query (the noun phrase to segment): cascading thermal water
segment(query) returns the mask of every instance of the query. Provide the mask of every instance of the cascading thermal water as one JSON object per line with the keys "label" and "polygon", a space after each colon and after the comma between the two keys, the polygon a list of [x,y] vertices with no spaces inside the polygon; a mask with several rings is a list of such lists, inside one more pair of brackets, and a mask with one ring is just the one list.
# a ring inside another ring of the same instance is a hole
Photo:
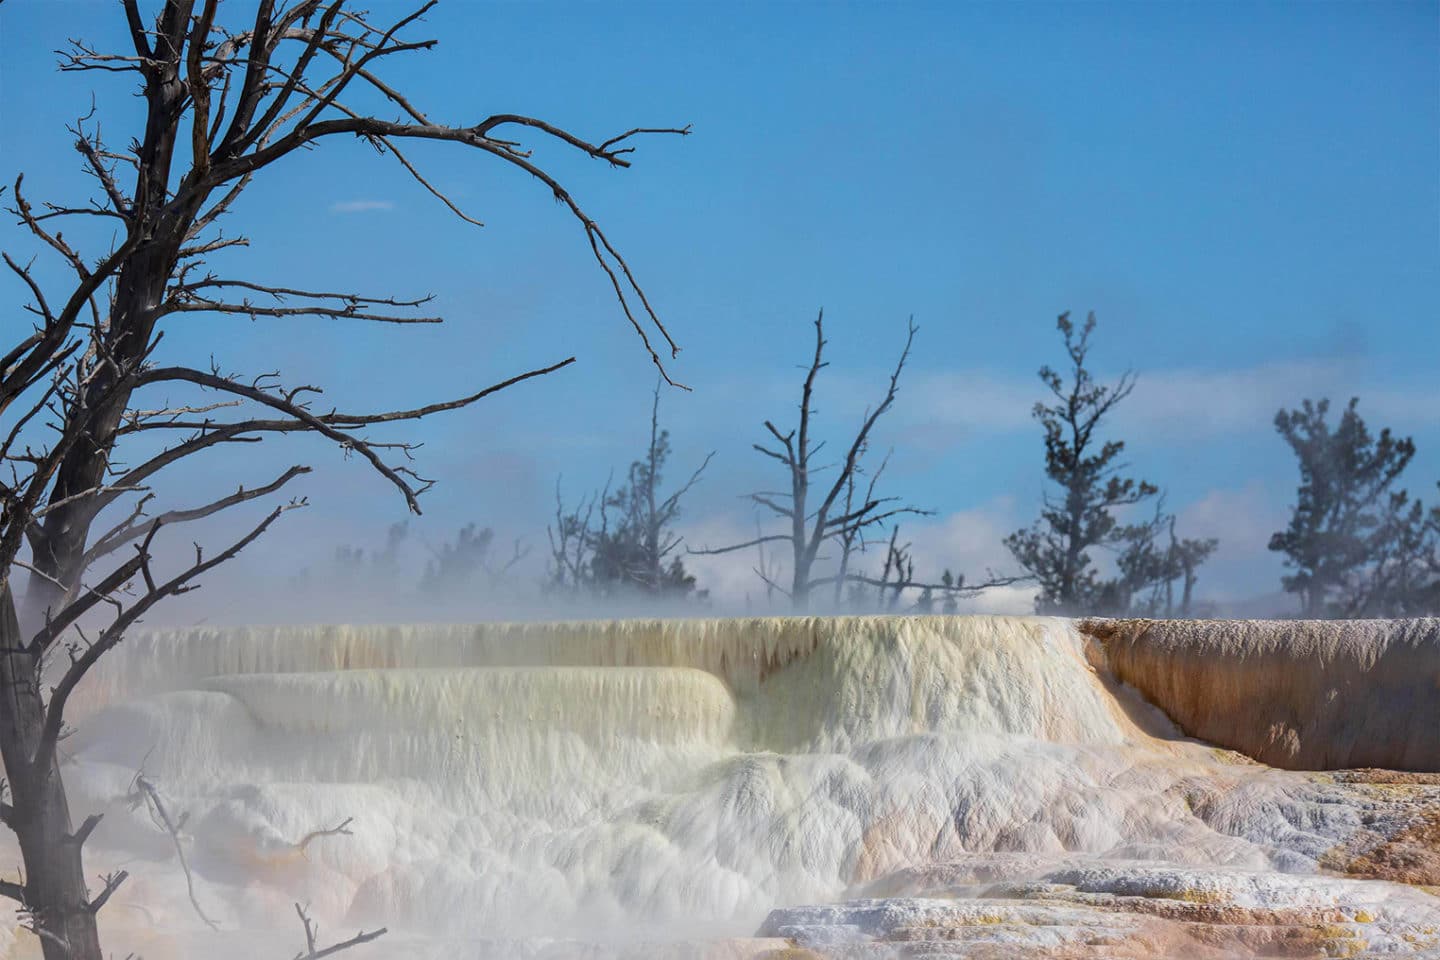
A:
{"label": "cascading thermal water", "polygon": [[[74,701],[65,774],[74,811],[106,814],[90,845],[94,871],[123,866],[133,875],[105,916],[108,948],[147,957],[257,955],[258,944],[294,944],[293,901],[306,902],[328,931],[389,926],[368,955],[389,957],[666,956],[1250,956],[1417,955],[1440,948],[1440,901],[1426,890],[1424,824],[1440,810],[1440,783],[1424,773],[1385,775],[1278,771],[1237,752],[1272,700],[1235,703],[1236,676],[1216,680],[1134,625],[997,617],[850,617],[447,626],[194,629],[137,635],[104,661]],[[134,780],[141,769],[177,818],[194,892]],[[1411,684],[1435,683],[1440,631],[1431,621],[1396,642],[1431,673]],[[1425,713],[1440,699],[1415,695],[1410,769],[1427,763]],[[1209,721],[1193,687],[1208,683],[1229,719]],[[1240,738],[1217,746],[1186,738],[1214,729]],[[1419,874],[1390,867],[1420,857]]]}

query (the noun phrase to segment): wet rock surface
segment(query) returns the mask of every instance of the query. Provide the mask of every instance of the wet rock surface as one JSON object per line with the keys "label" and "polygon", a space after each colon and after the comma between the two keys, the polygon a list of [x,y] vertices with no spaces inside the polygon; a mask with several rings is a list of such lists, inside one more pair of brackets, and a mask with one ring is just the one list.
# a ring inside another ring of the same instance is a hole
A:
{"label": "wet rock surface", "polygon": [[[784,938],[822,957],[1125,958],[1166,957],[1187,958],[1283,957],[1440,956],[1440,901],[1416,888],[1341,878],[1196,868],[1150,863],[1071,863],[1025,874],[1021,864],[979,857],[973,862],[936,865],[892,879],[894,886],[912,888],[910,895],[774,910],[764,923],[760,934]],[[1017,879],[992,879],[1009,871]]]}

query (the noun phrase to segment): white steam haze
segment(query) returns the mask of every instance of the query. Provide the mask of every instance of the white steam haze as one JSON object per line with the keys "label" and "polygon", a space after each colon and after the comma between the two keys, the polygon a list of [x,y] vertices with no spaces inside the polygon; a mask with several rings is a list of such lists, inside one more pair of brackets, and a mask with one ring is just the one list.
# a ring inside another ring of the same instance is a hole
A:
{"label": "white steam haze", "polygon": [[[292,484],[312,505],[283,517],[265,540],[207,579],[205,589],[157,611],[153,622],[342,622],[504,619],[648,612],[636,606],[555,608],[556,598],[541,595],[557,479],[568,505],[619,477],[644,448],[651,385],[637,380],[558,423],[537,423],[528,408],[537,392],[569,390],[564,371],[422,428],[417,463],[438,485],[421,499],[424,517],[407,517],[400,497],[363,465],[322,446],[299,443],[190,473],[176,490],[220,490],[296,462],[314,464],[315,473]],[[1290,612],[1294,603],[1279,594],[1281,564],[1266,548],[1271,533],[1284,527],[1298,480],[1291,455],[1270,424],[1276,409],[1307,396],[1362,396],[1361,411],[1371,423],[1416,435],[1420,451],[1402,480],[1417,496],[1433,500],[1440,450],[1424,441],[1435,433],[1440,402],[1431,386],[1382,382],[1355,364],[1316,361],[1271,364],[1228,371],[1140,370],[1136,393],[1118,409],[1107,435],[1126,439],[1129,472],[1161,484],[1184,537],[1218,537],[1219,549],[1201,570],[1196,599],[1217,611],[1259,616]],[[933,516],[901,518],[902,539],[912,542],[918,576],[935,580],[946,567],[974,582],[990,571],[1017,573],[1002,539],[1037,516],[1044,484],[1040,430],[1029,414],[1042,386],[1031,373],[1003,376],[981,369],[942,372],[925,368],[923,354],[875,436],[874,451],[894,449],[881,492],[936,512]],[[722,546],[781,528],[775,519],[748,507],[742,494],[774,487],[781,478],[749,445],[762,438],[764,418],[784,418],[793,410],[799,374],[779,361],[773,371],[726,383],[698,383],[695,392],[662,391],[661,420],[674,445],[666,481],[681,481],[712,449],[717,455],[698,486],[684,500],[676,528],[690,548]],[[517,539],[528,553],[496,591],[479,582],[452,595],[419,595],[414,588],[431,554],[469,522],[495,530],[494,551],[507,557]],[[844,441],[883,382],[883,368],[867,369],[843,341],[843,328],[832,335],[837,367],[821,373],[817,427],[835,446]],[[783,613],[783,597],[768,604],[754,549],[720,556],[681,556],[710,598],[710,614]],[[391,523],[409,522],[397,575],[371,580],[334,576],[338,548],[382,549]],[[1032,592],[1022,584],[964,601],[967,612],[1027,613]],[[788,548],[780,543],[766,548],[788,570]],[[832,609],[828,591],[817,592],[812,609]],[[862,560],[876,572],[883,543]]]}

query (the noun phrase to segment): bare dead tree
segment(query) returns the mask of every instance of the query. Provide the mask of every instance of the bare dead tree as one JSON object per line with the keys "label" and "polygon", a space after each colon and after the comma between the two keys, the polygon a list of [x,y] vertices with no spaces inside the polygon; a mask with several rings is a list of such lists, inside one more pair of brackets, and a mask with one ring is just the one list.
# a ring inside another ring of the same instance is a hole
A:
{"label": "bare dead tree", "polygon": [[757,563],[752,569],[765,585],[765,593],[767,608],[773,605],[776,592],[786,593],[778,584],[782,569],[780,558],[766,554],[764,537],[759,518],[756,519],[757,537],[755,544],[757,552]]}
{"label": "bare dead tree", "polygon": [[[934,512],[875,492],[890,458],[889,452],[867,479],[864,460],[876,422],[892,408],[918,329],[911,318],[907,325],[907,338],[879,403],[866,411],[829,485],[816,485],[816,475],[830,468],[816,459],[826,444],[814,437],[815,389],[819,372],[826,367],[822,309],[815,320],[815,348],[802,383],[798,426],[786,432],[767,419],[763,424],[777,445],[752,444],[755,451],[781,464],[787,475],[789,490],[755,492],[746,496],[753,504],[786,522],[789,531],[758,536],[737,544],[689,551],[701,555],[718,555],[779,542],[790,546],[790,588],[782,587],[768,569],[755,568],[768,590],[785,593],[795,610],[807,610],[812,591],[823,586],[833,586],[835,603],[840,604],[845,586],[877,588],[881,609],[894,609],[907,592],[928,590],[951,598],[975,595],[988,588],[1012,584],[1026,578],[990,575],[984,583],[966,584],[963,577],[932,583],[916,581],[908,544],[901,548],[893,531],[880,578],[853,569],[857,554],[865,552],[867,534],[905,515],[929,516]],[[838,563],[835,572],[824,576],[815,571],[827,543],[837,549]],[[863,477],[864,495],[858,495]]]}
{"label": "bare dead tree", "polygon": [[789,531],[765,535],[724,547],[695,550],[695,554],[714,555],[746,549],[765,543],[788,543],[791,549],[791,584],[786,592],[796,610],[808,609],[810,593],[818,587],[838,582],[840,575],[818,576],[813,572],[822,547],[829,542],[841,545],[847,567],[849,555],[846,545],[856,545],[863,532],[900,515],[930,513],[915,506],[899,504],[897,497],[877,497],[871,486],[862,502],[841,500],[848,489],[852,496],[864,453],[875,424],[891,408],[918,328],[910,320],[904,348],[889,378],[888,387],[881,401],[866,413],[841,462],[833,482],[812,490],[815,475],[826,468],[815,461],[825,444],[814,440],[813,429],[815,383],[821,369],[826,368],[822,310],[815,321],[815,349],[802,384],[798,426],[785,432],[768,419],[763,424],[778,446],[752,445],[757,452],[781,464],[788,476],[789,491],[762,491],[747,495],[751,502],[787,522]]}
{"label": "bare dead tree", "polygon": [[557,478],[555,497],[555,521],[553,526],[546,526],[551,553],[545,586],[549,591],[576,592],[588,582],[591,575],[591,561],[593,553],[592,522],[597,505],[604,516],[604,503],[608,497],[609,479],[601,492],[585,499],[573,511],[566,508],[561,489],[563,478]]}
{"label": "bare dead tree", "polygon": [[[850,578],[852,561],[856,554],[864,552],[866,545],[865,533],[868,527],[851,525],[842,529],[836,536],[840,552],[839,566],[834,585],[834,601],[837,608],[841,606],[846,586],[854,587],[856,583]],[[846,480],[843,512],[849,515],[856,508],[856,474],[861,473],[862,467],[858,466]],[[869,478],[862,502],[869,502],[874,499],[875,488],[888,464],[892,450],[885,457]],[[863,448],[859,457],[862,462],[865,452]]]}
{"label": "bare dead tree", "polygon": [[[196,896],[194,877],[185,854],[182,832],[189,814],[172,815],[155,783],[145,773],[142,767],[133,779],[127,799],[131,806],[145,806],[156,826],[168,835],[174,847],[178,861],[186,880],[188,896],[194,910],[203,922],[212,929],[219,930],[219,925],[205,913]],[[354,937],[325,948],[317,947],[318,927],[300,904],[294,906],[305,930],[308,951],[297,955],[297,959],[328,956],[379,938],[388,931],[384,928],[368,933],[362,931]],[[310,843],[325,837],[354,835],[350,827],[354,819],[348,817],[333,827],[314,829],[292,845],[303,857],[307,857]],[[129,874],[122,870],[106,877],[102,895],[108,897]]]}
{"label": "bare dead tree", "polygon": [[512,541],[512,550],[510,556],[502,563],[494,563],[487,561],[482,564],[489,586],[493,589],[498,587],[505,583],[512,569],[525,560],[530,554],[532,550],[531,546],[518,537]]}
{"label": "bare dead tree", "polygon": [[[17,176],[8,207],[35,248],[57,260],[69,278],[61,288],[23,256],[0,258],[26,291],[31,324],[0,356],[0,745],[9,790],[0,801],[0,820],[18,836],[24,872],[20,881],[0,881],[0,893],[20,903],[49,960],[101,960],[96,914],[125,876],[112,875],[97,895],[86,888],[81,850],[100,819],[96,813],[74,827],[57,759],[67,703],[85,676],[158,602],[196,588],[201,577],[245,549],[303,497],[274,505],[243,534],[215,553],[194,546],[193,559],[162,575],[153,549],[160,532],[277,495],[310,469],[302,464],[208,501],[160,510],[154,485],[191,457],[294,432],[319,436],[375,471],[419,514],[419,497],[433,484],[413,468],[414,443],[374,438],[369,431],[471,406],[494,393],[560,370],[575,358],[536,367],[460,397],[411,407],[352,412],[321,404],[318,385],[285,383],[277,372],[245,376],[208,364],[156,363],[154,356],[168,323],[199,313],[286,320],[313,317],[396,324],[438,322],[424,310],[430,299],[315,289],[217,272],[207,265],[211,255],[248,246],[247,238],[219,229],[248,187],[296,154],[359,136],[457,216],[478,226],[405,154],[415,142],[441,144],[532,177],[574,219],[643,348],[670,383],[659,350],[678,350],[624,257],[564,185],[518,138],[522,133],[624,169],[641,134],[685,134],[689,128],[634,128],[604,140],[588,140],[545,120],[505,112],[453,123],[430,118],[414,95],[382,77],[389,58],[432,49],[436,40],[408,38],[434,1],[383,23],[339,0],[257,0],[245,22],[225,22],[219,0],[163,0],[151,19],[136,0],[122,0],[130,48],[116,53],[73,40],[60,69],[123,75],[138,82],[146,120],[127,148],[110,147],[91,111],[70,128],[83,167],[98,187],[90,201],[32,204]],[[112,242],[96,254],[56,225],[100,220],[115,227]],[[308,956],[317,958],[374,937],[370,934],[321,951],[306,921]],[[22,609],[14,573],[29,571]],[[381,103],[398,118],[385,120],[363,105]]]}
{"label": "bare dead tree", "polygon": [[438,595],[453,595],[481,584],[492,591],[500,587],[511,570],[528,556],[530,548],[519,539],[513,540],[511,556],[502,562],[491,556],[495,538],[494,529],[471,522],[461,527],[453,541],[444,541],[437,547],[427,542],[425,546],[430,555],[418,584],[420,592]]}
{"label": "bare dead tree", "polygon": [[911,552],[912,543],[908,542],[902,544],[898,543],[899,529],[898,523],[892,529],[880,580],[877,585],[880,605],[887,610],[894,610],[898,604],[906,585],[914,580],[914,561]]}
{"label": "bare dead tree", "polygon": [[185,854],[181,831],[188,820],[188,814],[181,814],[178,818],[172,817],[158,789],[142,770],[135,777],[132,783],[131,796],[132,805],[145,805],[155,824],[169,836],[186,880],[188,897],[194,910],[203,922],[213,930],[218,930],[219,926],[202,908],[195,892],[194,877]]}
{"label": "bare dead tree", "polygon": [[1030,577],[1023,575],[1001,575],[989,570],[984,581],[969,584],[963,574],[954,575],[947,569],[937,581],[916,578],[912,542],[899,542],[899,524],[892,526],[880,575],[876,577],[862,572],[849,573],[848,580],[854,587],[874,589],[875,608],[883,612],[897,612],[908,595],[919,594],[904,609],[922,613],[932,613],[935,597],[942,597],[945,613],[955,613],[959,599],[975,597],[990,589],[1028,581]]}

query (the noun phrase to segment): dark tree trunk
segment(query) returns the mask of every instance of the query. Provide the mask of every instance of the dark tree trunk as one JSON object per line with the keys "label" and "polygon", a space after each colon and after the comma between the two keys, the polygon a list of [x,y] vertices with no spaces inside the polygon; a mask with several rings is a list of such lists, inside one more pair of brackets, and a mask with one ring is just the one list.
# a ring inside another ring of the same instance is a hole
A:
{"label": "dark tree trunk", "polygon": [[[110,328],[123,332],[109,338],[108,348],[118,364],[129,370],[146,351],[154,329],[156,307],[164,298],[168,280],[175,267],[179,240],[172,237],[138,250],[133,261],[121,271],[110,317]],[[30,577],[26,592],[27,614],[40,615],[62,597],[57,582],[71,589],[79,580],[90,527],[97,510],[93,499],[81,498],[64,503],[41,520],[35,563],[38,572]],[[105,484],[113,440],[134,389],[128,374],[122,380],[108,367],[87,387],[87,406],[96,412],[88,432],[91,442],[75,445],[62,463],[51,499],[57,503]]]}
{"label": "dark tree trunk", "polygon": [[0,712],[0,745],[14,809],[9,813],[21,846],[25,903],[38,907],[32,919],[41,938],[44,960],[103,960],[94,912],[90,909],[82,862],[83,836],[75,835],[57,762],[51,761],[44,770],[35,770],[31,761],[39,744],[44,720],[39,667],[35,657],[24,646],[13,598],[8,586],[0,589],[0,687],[7,702]]}
{"label": "dark tree trunk", "polygon": [[[130,231],[146,237],[119,270],[105,333],[96,332],[120,368],[128,369],[147,351],[168,285],[175,272],[181,245],[209,192],[195,188],[185,192],[183,202],[167,202],[180,116],[187,96],[177,62],[169,62],[145,85],[148,104],[145,139],[141,147]],[[78,582],[90,526],[97,509],[90,498],[68,499],[104,484],[115,432],[128,405],[134,382],[117,379],[121,372],[107,365],[85,388],[85,407],[94,411],[87,442],[71,448],[57,474],[50,502],[63,504],[43,517],[34,560],[38,573],[31,576],[26,591],[27,611],[40,614],[64,595],[57,583],[69,588]],[[183,24],[189,17],[189,3],[166,10]]]}
{"label": "dark tree trunk", "polygon": [[[189,581],[227,560],[265,531],[283,506],[225,551],[190,568],[157,586],[148,567],[150,542],[164,518],[183,523],[271,493],[309,468],[295,466],[274,483],[240,491],[199,507],[151,516],[139,507],[100,554],[89,536],[97,515],[118,496],[117,473],[132,496],[152,474],[209,445],[183,439],[137,468],[109,462],[134,391],[148,382],[217,390],[267,406],[287,422],[251,431],[245,419],[222,425],[231,431],[212,442],[296,431],[315,433],[361,454],[402,493],[415,514],[424,483],[406,468],[392,466],[353,428],[465,407],[498,390],[569,365],[573,358],[453,401],[323,423],[289,392],[187,367],[143,370],[163,316],[179,312],[346,317],[396,322],[431,322],[408,312],[424,302],[293,290],[196,273],[188,285],[183,264],[199,269],[206,254],[245,243],[244,237],[222,237],[215,223],[258,171],[325,138],[354,135],[393,150],[393,139],[456,142],[520,168],[543,182],[583,226],[597,259],[663,378],[672,383],[627,297],[630,290],[667,346],[678,349],[619,253],[561,184],[514,144],[487,135],[500,124],[524,124],[616,167],[628,167],[629,137],[657,129],[640,127],[595,146],[541,121],[501,113],[467,128],[435,124],[410,106],[406,123],[365,116],[337,99],[352,80],[393,101],[406,102],[370,72],[379,57],[433,46],[435,41],[400,42],[393,35],[429,10],[428,1],[383,31],[339,3],[259,4],[253,31],[220,29],[214,22],[218,0],[162,0],[152,21],[134,0],[124,0],[134,56],[96,53],[78,43],[62,57],[61,70],[133,70],[143,81],[145,132],[126,157],[106,149],[86,115],[71,130],[109,202],[96,208],[57,206],[37,217],[20,197],[19,177],[10,195],[30,233],[68,261],[81,280],[59,310],[52,310],[28,266],[5,263],[30,286],[43,325],[23,337],[0,369],[0,408],[6,409],[23,394],[49,390],[18,423],[38,431],[46,408],[57,413],[59,438],[40,455],[17,456],[6,442],[3,462],[11,471],[0,516],[0,749],[10,794],[0,816],[19,838],[24,877],[0,880],[0,894],[23,903],[48,960],[102,960],[94,915],[124,876],[107,877],[93,899],[86,888],[80,850],[99,817],[74,827],[54,753],[65,699],[92,666],[152,604],[191,587]],[[47,229],[42,219],[99,213],[125,224],[108,256],[93,260]],[[63,632],[103,600],[117,603],[115,621],[65,665]],[[138,557],[113,569],[105,589],[80,590],[86,565],[141,538]],[[208,300],[209,293],[232,288],[306,300],[296,308]],[[304,76],[321,50],[344,62],[328,80]],[[18,555],[28,543],[31,553],[23,606],[17,610]],[[135,161],[136,179],[129,197],[116,179],[115,159]],[[113,596],[141,571],[146,587],[122,604]],[[308,919],[305,930],[315,957],[375,938],[371,933],[317,953]],[[42,678],[41,661],[55,664],[59,678]],[[233,102],[210,113],[211,94],[222,104],[233,91]],[[449,199],[431,189],[451,210],[468,220]]]}

